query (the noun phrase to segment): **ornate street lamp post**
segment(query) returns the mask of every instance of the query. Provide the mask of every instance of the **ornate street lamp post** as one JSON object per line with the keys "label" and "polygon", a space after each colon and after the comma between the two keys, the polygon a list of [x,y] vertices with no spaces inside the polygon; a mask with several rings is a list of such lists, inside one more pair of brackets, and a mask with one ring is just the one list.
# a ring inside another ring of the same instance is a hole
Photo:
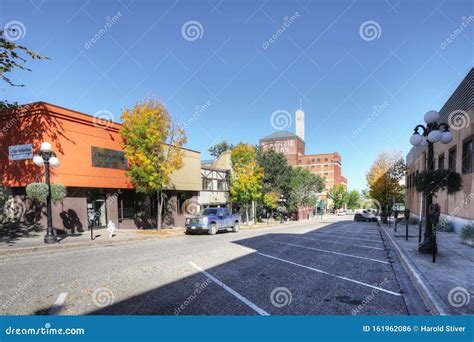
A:
{"label": "ornate street lamp post", "polygon": [[47,232],[43,241],[47,244],[52,244],[57,242],[57,238],[54,232],[52,221],[51,191],[50,176],[50,165],[54,167],[59,167],[59,161],[52,149],[50,142],[43,142],[41,145],[40,150],[38,154],[34,156],[33,161],[37,166],[45,166],[45,180],[48,188],[47,201]]}
{"label": "ornate street lamp post", "polygon": [[[430,111],[425,114],[424,119],[426,126],[418,125],[414,128],[414,133],[410,138],[410,142],[413,146],[426,145],[426,143],[428,148],[427,159],[427,171],[430,172],[434,171],[434,143],[440,142],[444,144],[452,142],[453,136],[449,130],[449,126],[445,123],[438,124],[439,114],[437,111]],[[425,226],[424,239],[419,245],[418,249],[420,253],[436,253],[436,247],[433,232],[433,228],[429,213],[429,209],[433,201],[433,193],[427,193],[425,197],[425,217],[426,221]],[[421,130],[422,134],[418,131]]]}

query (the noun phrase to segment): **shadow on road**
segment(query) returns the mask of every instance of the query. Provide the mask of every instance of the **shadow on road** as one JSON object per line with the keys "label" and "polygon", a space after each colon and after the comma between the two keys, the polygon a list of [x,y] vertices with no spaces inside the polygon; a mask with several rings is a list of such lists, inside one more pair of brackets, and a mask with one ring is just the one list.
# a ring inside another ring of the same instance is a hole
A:
{"label": "shadow on road", "polygon": [[[354,241],[334,238],[334,242],[328,242],[328,234],[333,232],[342,233],[337,228],[342,223],[335,223],[304,234],[267,234],[232,242],[248,249],[248,254],[210,268],[204,267],[210,260],[199,260],[189,254],[189,276],[168,284],[119,301],[114,301],[122,289],[117,288],[105,289],[92,298],[97,309],[87,314],[93,315],[255,315],[260,314],[283,315],[346,315],[357,314],[398,315],[407,313],[394,273],[387,259],[381,238],[372,242],[365,241],[364,247],[353,246]],[[370,227],[374,236],[378,232],[375,225],[364,223],[352,223],[351,230],[345,233],[354,239],[364,234],[363,227]],[[173,259],[168,266],[173,268]]]}

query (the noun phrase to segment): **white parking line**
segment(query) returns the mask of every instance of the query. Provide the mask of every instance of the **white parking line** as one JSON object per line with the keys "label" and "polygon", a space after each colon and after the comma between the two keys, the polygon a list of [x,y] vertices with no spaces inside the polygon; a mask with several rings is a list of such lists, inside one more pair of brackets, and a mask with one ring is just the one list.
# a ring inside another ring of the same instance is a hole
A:
{"label": "white parking line", "polygon": [[234,296],[262,316],[269,316],[269,313],[262,309],[252,302],[219,280],[204,270],[199,266],[193,262],[189,262],[189,264],[202,273],[207,277],[210,279],[215,283]]}
{"label": "white parking line", "polygon": [[341,242],[337,242],[329,240],[309,238],[301,236],[296,236],[296,237],[309,240],[316,241],[327,242],[337,244],[354,246],[372,249],[381,250],[386,250],[383,248],[370,246],[355,244],[345,243]]}
{"label": "white parking line", "polygon": [[272,241],[272,242],[290,246],[306,249],[314,250],[316,251],[328,253],[338,255],[355,258],[362,259],[375,262],[386,264],[389,264],[389,262],[384,261],[376,259],[368,258],[354,255],[337,252],[332,251],[328,250],[320,249],[317,248],[304,246],[286,243],[284,243],[276,241]]}
{"label": "white parking line", "polygon": [[343,238],[357,240],[361,240],[365,241],[374,242],[382,243],[382,240],[365,239],[363,238],[355,238],[343,236],[331,234],[323,233],[309,233],[309,235],[316,236],[314,235],[333,236],[339,238]]}
{"label": "white parking line", "polygon": [[55,302],[53,306],[49,309],[48,314],[49,315],[58,315],[63,308],[63,305],[65,301],[68,294],[69,293],[60,293]]}
{"label": "white parking line", "polygon": [[367,236],[380,237],[380,234],[378,233],[370,233],[363,231],[355,231],[350,229],[346,229],[344,230],[317,230],[314,232],[318,232],[329,233],[327,232],[336,233],[349,233],[365,235]]}
{"label": "white parking line", "polygon": [[327,275],[354,283],[371,288],[396,296],[402,296],[400,295],[402,294],[391,291],[372,285],[365,283],[349,278],[329,273],[315,268],[300,264],[273,256],[265,254],[260,252],[256,252],[256,254],[283,262],[314,271],[319,273]]}

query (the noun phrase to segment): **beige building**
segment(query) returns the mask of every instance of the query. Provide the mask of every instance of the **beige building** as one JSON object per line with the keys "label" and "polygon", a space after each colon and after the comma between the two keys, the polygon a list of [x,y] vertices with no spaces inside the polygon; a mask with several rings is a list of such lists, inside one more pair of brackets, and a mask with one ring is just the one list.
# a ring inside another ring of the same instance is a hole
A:
{"label": "beige building", "polygon": [[[438,192],[432,202],[440,204],[442,215],[454,223],[457,232],[464,224],[474,219],[473,147],[474,139],[474,68],[470,71],[439,112],[440,116],[438,123],[444,122],[448,124],[453,135],[453,139],[450,144],[434,143],[435,169],[447,169],[462,174],[462,190],[456,193],[448,195],[446,190]],[[416,191],[415,184],[415,176],[427,167],[427,147],[420,145],[411,149],[406,158],[408,169],[406,175],[406,204],[413,214],[420,216],[421,194]]]}
{"label": "beige building", "polygon": [[198,201],[200,209],[212,207],[228,207],[230,204],[229,185],[229,181],[231,169],[231,151],[226,151],[213,161],[203,161],[201,165],[201,179],[202,185],[199,194]]}

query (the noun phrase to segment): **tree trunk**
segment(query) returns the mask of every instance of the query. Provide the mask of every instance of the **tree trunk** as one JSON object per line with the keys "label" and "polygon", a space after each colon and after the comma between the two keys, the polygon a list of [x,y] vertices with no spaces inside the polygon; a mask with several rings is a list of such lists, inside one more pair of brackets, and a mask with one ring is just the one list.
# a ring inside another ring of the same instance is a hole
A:
{"label": "tree trunk", "polygon": [[254,201],[252,201],[252,214],[253,224],[256,224],[257,220],[256,219],[256,202]]}
{"label": "tree trunk", "polygon": [[249,222],[249,207],[248,203],[246,203],[245,208],[246,223],[248,226]]}
{"label": "tree trunk", "polygon": [[162,210],[163,200],[162,191],[157,191],[157,202],[158,200],[157,207],[157,230],[160,231],[162,226]]}

